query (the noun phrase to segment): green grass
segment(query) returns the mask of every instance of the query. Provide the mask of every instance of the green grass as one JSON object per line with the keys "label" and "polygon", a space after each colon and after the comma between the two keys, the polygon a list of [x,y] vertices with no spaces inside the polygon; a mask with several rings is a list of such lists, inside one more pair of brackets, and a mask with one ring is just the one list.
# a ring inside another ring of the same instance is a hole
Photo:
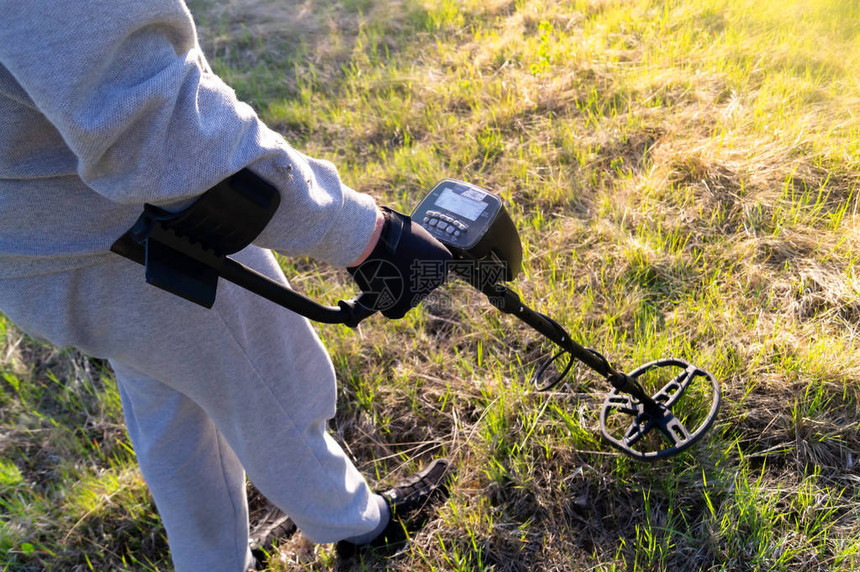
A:
{"label": "green grass", "polygon": [[[619,455],[599,438],[597,410],[608,387],[583,367],[553,394],[537,394],[527,385],[528,373],[548,348],[522,325],[491,310],[479,295],[455,283],[398,323],[374,317],[355,332],[342,326],[318,326],[340,375],[339,413],[331,428],[370,478],[386,483],[439,454],[456,459],[459,473],[450,499],[414,540],[411,550],[394,558],[339,562],[330,546],[310,548],[297,537],[285,542],[271,569],[514,570],[855,570],[860,568],[860,355],[855,344],[860,316],[857,215],[860,167],[860,5],[856,0],[794,0],[771,4],[749,0],[510,1],[496,0],[348,1],[299,5],[257,0],[226,3],[191,2],[212,67],[298,149],[336,162],[347,184],[408,212],[437,179],[456,176],[504,195],[521,234],[526,262],[515,286],[534,307],[560,320],[580,343],[596,348],[625,370],[666,355],[681,355],[712,371],[723,383],[724,403],[718,423],[702,445],[671,460],[644,466]],[[164,569],[169,561],[162,530],[132,461],[110,372],[102,364],[25,339],[4,320],[0,388],[0,566],[10,570]],[[347,275],[314,260],[282,260],[298,288],[328,302],[353,294]]]}

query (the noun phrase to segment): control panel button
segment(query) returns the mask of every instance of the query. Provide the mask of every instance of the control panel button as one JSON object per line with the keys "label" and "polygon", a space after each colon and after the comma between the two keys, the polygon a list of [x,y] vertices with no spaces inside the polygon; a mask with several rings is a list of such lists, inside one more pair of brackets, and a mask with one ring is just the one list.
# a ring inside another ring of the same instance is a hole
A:
{"label": "control panel button", "polygon": [[452,238],[459,238],[465,236],[470,226],[457,217],[447,213],[435,210],[428,210],[424,212],[423,221],[423,226],[428,229],[444,234]]}

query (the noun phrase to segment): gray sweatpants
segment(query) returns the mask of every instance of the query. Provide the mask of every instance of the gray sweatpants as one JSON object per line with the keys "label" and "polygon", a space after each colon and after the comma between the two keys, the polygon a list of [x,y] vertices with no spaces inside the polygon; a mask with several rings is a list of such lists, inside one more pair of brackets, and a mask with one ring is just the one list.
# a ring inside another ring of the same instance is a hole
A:
{"label": "gray sweatpants", "polygon": [[[108,359],[117,376],[128,430],[142,471],[163,520],[177,571],[244,571],[249,564],[247,503],[244,492],[244,470],[263,494],[292,517],[304,534],[316,542],[329,542],[368,533],[380,524],[380,511],[365,480],[326,430],[326,421],[334,415],[336,391],[333,365],[307,320],[222,280],[214,308],[205,309],[144,283],[142,267],[112,254],[104,263],[73,271],[32,277],[0,280],[0,309],[26,332],[61,346],[73,346],[90,355]],[[285,279],[271,252],[250,246],[235,258],[286,285]]]}

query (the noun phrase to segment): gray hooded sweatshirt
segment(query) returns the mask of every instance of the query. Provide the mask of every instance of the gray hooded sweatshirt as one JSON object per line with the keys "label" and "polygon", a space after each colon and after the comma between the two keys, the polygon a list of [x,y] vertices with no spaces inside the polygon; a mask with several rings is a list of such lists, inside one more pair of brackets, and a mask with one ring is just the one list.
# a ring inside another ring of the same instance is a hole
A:
{"label": "gray hooded sweatshirt", "polygon": [[376,217],[376,201],[343,185],[333,164],[303,156],[262,123],[250,107],[238,101],[233,91],[211,72],[200,49],[191,15],[182,0],[0,0],[0,278],[32,276],[92,265],[115,255],[107,251],[112,242],[133,224],[145,203],[166,206],[186,203],[245,166],[277,187],[282,198],[277,214],[254,243],[290,255],[307,254],[343,267],[358,258],[370,241]]}

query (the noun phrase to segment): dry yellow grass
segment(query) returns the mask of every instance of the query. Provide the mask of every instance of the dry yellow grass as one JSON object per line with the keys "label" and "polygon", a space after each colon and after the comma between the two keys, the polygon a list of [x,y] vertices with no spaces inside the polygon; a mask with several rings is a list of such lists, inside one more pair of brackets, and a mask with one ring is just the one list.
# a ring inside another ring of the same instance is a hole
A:
{"label": "dry yellow grass", "polygon": [[[372,479],[389,483],[431,457],[445,453],[460,466],[452,497],[402,556],[339,561],[330,546],[311,547],[298,535],[282,543],[270,570],[855,570],[860,568],[860,354],[857,347],[860,158],[860,6],[857,1],[798,0],[769,4],[749,0],[463,1],[446,0],[236,1],[222,3],[192,2],[213,67],[299,148],[335,160],[348,184],[408,211],[436,179],[455,176],[489,187],[508,198],[526,250],[525,272],[515,285],[533,306],[560,320],[579,339],[627,368],[667,354],[680,354],[713,371],[724,384],[724,409],[704,445],[669,462],[645,467],[618,455],[598,438],[596,410],[607,388],[583,367],[552,395],[529,389],[526,372],[546,350],[532,333],[498,314],[464,286],[454,284],[402,322],[369,321],[358,331],[320,326],[340,376],[339,412],[332,429]],[[123,481],[133,460],[119,431],[115,391],[95,363],[24,340],[4,321],[1,490],[5,512],[0,543],[8,569],[87,569],[158,569],[168,558],[149,500],[137,487],[88,515],[80,500]],[[306,260],[282,260],[300,289],[329,302],[353,293],[343,272]],[[57,459],[58,473],[46,469],[47,458]],[[80,502],[57,503],[70,494]]]}

